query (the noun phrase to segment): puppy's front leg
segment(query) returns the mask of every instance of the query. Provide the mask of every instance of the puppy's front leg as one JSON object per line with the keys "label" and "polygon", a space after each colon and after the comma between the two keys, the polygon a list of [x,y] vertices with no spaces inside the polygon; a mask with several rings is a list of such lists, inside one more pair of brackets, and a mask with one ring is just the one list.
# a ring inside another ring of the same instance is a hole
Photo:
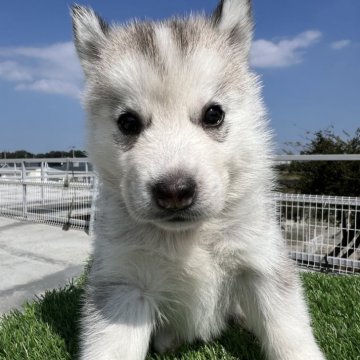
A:
{"label": "puppy's front leg", "polygon": [[240,305],[246,317],[246,322],[259,338],[270,360],[326,360],[315,341],[310,324],[310,319],[308,314],[298,278],[290,264],[286,264],[289,265],[265,274],[257,273],[244,275],[240,281]]}
{"label": "puppy's front leg", "polygon": [[80,360],[141,360],[145,359],[149,344],[151,334],[154,324],[154,307],[150,298],[148,298],[144,292],[133,286],[121,284],[102,284],[88,285],[82,325]]}

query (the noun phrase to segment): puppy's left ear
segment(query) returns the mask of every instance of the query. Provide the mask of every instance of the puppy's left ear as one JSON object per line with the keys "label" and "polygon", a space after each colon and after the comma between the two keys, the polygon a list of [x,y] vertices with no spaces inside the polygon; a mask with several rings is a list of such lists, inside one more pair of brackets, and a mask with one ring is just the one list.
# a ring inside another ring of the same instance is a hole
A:
{"label": "puppy's left ear", "polygon": [[252,0],[221,0],[212,17],[215,26],[221,31],[228,34],[231,42],[239,46],[242,53],[248,56],[250,50],[253,33],[252,4]]}
{"label": "puppy's left ear", "polygon": [[74,43],[83,68],[86,75],[90,74],[93,67],[99,59],[103,47],[107,40],[107,36],[109,32],[109,25],[90,8],[77,5],[73,5],[71,8],[71,14],[73,22]]}

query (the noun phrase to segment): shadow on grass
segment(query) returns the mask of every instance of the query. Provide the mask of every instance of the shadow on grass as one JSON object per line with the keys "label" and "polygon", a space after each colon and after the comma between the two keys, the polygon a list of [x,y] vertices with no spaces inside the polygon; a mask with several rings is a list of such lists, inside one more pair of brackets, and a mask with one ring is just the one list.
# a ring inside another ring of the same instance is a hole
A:
{"label": "shadow on grass", "polygon": [[231,325],[222,337],[221,336],[220,342],[226,351],[230,354],[237,358],[244,360],[264,360],[265,358],[262,351],[259,343],[256,337],[251,333],[235,325]]}
{"label": "shadow on grass", "polygon": [[72,358],[76,358],[78,350],[80,312],[81,308],[81,299],[84,292],[83,285],[71,283],[63,289],[59,290],[55,290],[48,292],[38,300],[38,305],[35,310],[35,315],[39,320],[47,323],[54,332],[64,340],[67,351]]}
{"label": "shadow on grass", "polygon": [[147,360],[200,360],[233,360],[237,359],[246,360],[265,360],[264,356],[259,343],[253,334],[243,329],[238,325],[232,322],[221,337],[211,342],[206,343],[198,341],[190,345],[186,344],[179,348],[177,352],[172,354],[159,355],[152,350],[148,356]]}

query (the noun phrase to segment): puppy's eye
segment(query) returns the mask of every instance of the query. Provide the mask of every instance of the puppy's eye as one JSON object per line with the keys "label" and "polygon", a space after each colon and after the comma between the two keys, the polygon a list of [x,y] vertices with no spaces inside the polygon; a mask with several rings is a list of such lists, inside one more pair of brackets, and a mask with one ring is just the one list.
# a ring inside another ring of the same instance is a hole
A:
{"label": "puppy's eye", "polygon": [[133,113],[129,112],[125,112],[118,117],[117,123],[120,130],[124,135],[132,136],[140,134],[142,130],[143,126],[141,121],[137,115]]}
{"label": "puppy's eye", "polygon": [[224,119],[225,115],[224,111],[222,110],[221,106],[217,105],[211,105],[205,112],[202,121],[204,126],[207,127],[217,127],[221,125]]}

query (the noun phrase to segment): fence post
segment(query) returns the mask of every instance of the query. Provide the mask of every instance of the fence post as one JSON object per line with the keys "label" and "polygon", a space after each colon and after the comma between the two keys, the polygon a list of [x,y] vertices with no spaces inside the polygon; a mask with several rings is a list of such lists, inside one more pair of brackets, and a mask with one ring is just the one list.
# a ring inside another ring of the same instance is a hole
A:
{"label": "fence post", "polygon": [[42,161],[41,164],[41,196],[42,204],[43,206],[45,202],[44,195],[44,179],[45,181],[44,170],[45,170],[44,167],[44,161]]}
{"label": "fence post", "polygon": [[92,193],[91,208],[89,224],[89,236],[92,237],[94,230],[94,224],[96,216],[96,202],[99,188],[98,190],[98,188],[99,184],[97,176],[94,173],[93,179],[93,183],[92,188],[93,186]]}
{"label": "fence post", "polygon": [[85,162],[85,171],[86,175],[85,180],[86,178],[86,183],[90,183],[88,175],[88,164],[89,163]]}
{"label": "fence post", "polygon": [[66,163],[66,173],[64,181],[64,186],[67,187],[68,187],[70,182],[69,177],[69,158],[67,158]]}
{"label": "fence post", "polygon": [[26,170],[25,163],[23,160],[21,164],[22,168],[22,173],[21,180],[22,178],[23,196],[23,218],[26,219],[27,217],[27,193],[26,174]]}

